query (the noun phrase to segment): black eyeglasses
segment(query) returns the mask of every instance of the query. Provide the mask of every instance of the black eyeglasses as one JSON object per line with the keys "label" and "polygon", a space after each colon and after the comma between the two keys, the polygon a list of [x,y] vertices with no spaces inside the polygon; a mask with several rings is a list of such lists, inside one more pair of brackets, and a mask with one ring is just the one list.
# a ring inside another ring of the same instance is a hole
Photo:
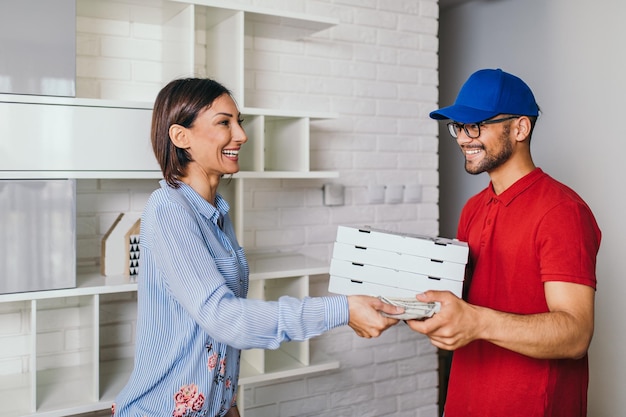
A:
{"label": "black eyeglasses", "polygon": [[475,123],[469,123],[465,124],[454,122],[449,122],[447,125],[450,134],[453,138],[457,138],[462,129],[468,137],[473,139],[480,137],[480,126],[485,125],[498,123],[522,117],[518,115],[514,116],[510,116],[498,119],[486,120],[481,122]]}

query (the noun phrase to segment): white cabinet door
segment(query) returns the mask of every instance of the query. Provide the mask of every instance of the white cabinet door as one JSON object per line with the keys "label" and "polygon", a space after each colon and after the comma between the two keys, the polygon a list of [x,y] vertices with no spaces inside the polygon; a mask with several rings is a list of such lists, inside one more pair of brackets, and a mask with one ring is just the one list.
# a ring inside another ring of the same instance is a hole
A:
{"label": "white cabinet door", "polygon": [[151,110],[138,108],[99,107],[84,105],[64,105],[8,102],[0,102],[0,176],[2,171],[160,171],[152,150],[150,139]]}

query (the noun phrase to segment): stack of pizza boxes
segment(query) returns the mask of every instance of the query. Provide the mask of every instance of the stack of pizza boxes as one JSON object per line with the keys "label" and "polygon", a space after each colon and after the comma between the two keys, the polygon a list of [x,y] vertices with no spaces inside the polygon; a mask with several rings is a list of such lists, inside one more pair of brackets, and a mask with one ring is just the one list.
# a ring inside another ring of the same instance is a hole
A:
{"label": "stack of pizza boxes", "polygon": [[448,290],[461,298],[469,249],[467,243],[445,238],[396,233],[367,227],[359,228],[339,226],[330,267],[329,292],[347,295],[360,294],[378,296],[406,298],[415,298],[415,294],[430,290]]}

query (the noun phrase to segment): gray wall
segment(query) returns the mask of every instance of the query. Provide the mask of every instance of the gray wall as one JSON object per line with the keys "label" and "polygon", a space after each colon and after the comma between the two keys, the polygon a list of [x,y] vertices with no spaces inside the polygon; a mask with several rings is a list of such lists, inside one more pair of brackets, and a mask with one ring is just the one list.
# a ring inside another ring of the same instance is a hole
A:
{"label": "gray wall", "polygon": [[[521,76],[533,89],[542,111],[533,139],[532,150],[536,164],[554,177],[575,189],[591,206],[603,232],[603,241],[598,260],[598,287],[596,301],[596,329],[590,352],[591,379],[589,417],[611,417],[623,415],[626,407],[626,367],[623,363],[622,350],[626,343],[626,322],[625,317],[626,281],[623,277],[624,244],[620,241],[626,234],[626,223],[623,219],[626,203],[623,145],[626,141],[621,117],[625,110],[624,95],[626,88],[626,59],[623,54],[626,32],[623,17],[626,13],[626,3],[620,0],[604,0],[600,2],[585,2],[578,0],[475,0],[462,5],[442,10],[440,16],[440,105],[452,104],[460,86],[473,71],[485,67],[498,67]],[[466,199],[486,185],[489,178],[484,174],[474,177],[465,173],[461,155],[445,130],[440,131],[440,235],[454,235],[459,212]]]}

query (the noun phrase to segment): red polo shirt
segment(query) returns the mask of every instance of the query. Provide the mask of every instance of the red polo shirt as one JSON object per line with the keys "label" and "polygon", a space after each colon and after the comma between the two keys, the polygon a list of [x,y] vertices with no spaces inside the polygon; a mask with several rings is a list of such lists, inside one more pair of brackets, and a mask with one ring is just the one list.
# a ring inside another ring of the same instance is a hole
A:
{"label": "red polo shirt", "polygon": [[[563,281],[596,287],[595,269],[601,234],[590,208],[573,190],[555,180],[537,168],[499,195],[495,194],[491,185],[468,201],[461,214],[458,231],[458,239],[469,243],[471,276],[468,280],[469,288],[467,298],[470,303],[506,312],[524,314],[548,312],[543,285],[545,281]],[[588,369],[587,357],[577,360],[545,360],[535,359],[504,349],[480,339],[454,352],[445,411],[445,417],[577,417],[586,415],[587,403]]]}

